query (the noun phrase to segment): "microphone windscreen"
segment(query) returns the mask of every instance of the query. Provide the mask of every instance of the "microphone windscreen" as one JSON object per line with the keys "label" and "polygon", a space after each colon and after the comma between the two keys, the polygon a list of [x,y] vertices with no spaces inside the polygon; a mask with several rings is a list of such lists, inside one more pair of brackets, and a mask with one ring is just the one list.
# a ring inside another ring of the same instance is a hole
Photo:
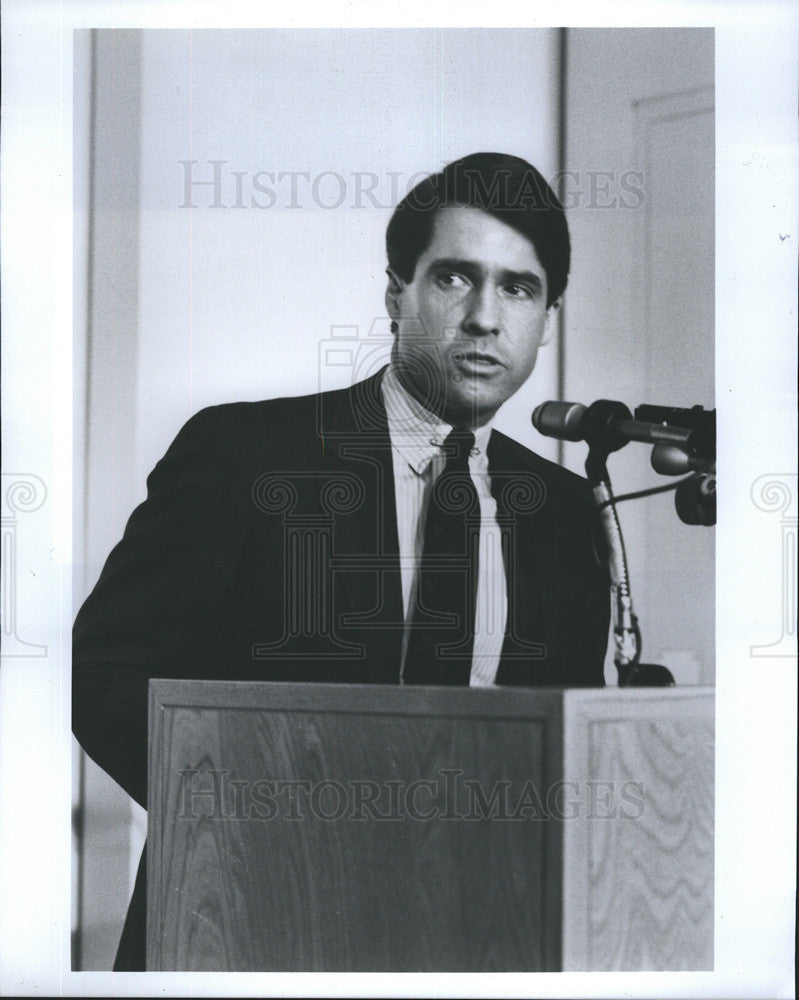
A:
{"label": "microphone windscreen", "polygon": [[542,434],[562,440],[579,441],[583,439],[583,417],[587,409],[584,405],[577,403],[553,401],[548,401],[537,406],[532,415],[532,422],[535,428]]}
{"label": "microphone windscreen", "polygon": [[696,470],[697,466],[692,457],[686,449],[679,446],[659,441],[653,448],[650,461],[653,469],[660,474],[673,476],[680,475]]}

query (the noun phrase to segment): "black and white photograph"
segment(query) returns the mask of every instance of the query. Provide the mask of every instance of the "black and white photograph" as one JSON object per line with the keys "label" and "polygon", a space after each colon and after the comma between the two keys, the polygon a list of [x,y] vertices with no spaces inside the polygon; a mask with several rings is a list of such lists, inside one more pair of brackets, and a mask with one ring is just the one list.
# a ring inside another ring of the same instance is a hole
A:
{"label": "black and white photograph", "polygon": [[[0,876],[13,897],[50,899],[50,946],[38,976],[35,920],[0,911],[0,939],[13,993],[210,995],[223,981],[228,995],[793,996],[796,653],[795,275],[797,228],[796,170],[795,45],[768,52],[798,21],[779,3],[761,25],[733,3],[715,17],[667,3],[671,16],[489,25],[467,16],[404,19],[209,17],[205,5],[87,6],[60,18],[17,2],[13,24],[58,40],[42,75],[21,46],[3,76],[3,483],[2,812],[13,846],[0,854]],[[36,174],[54,149],[45,281],[36,287],[37,252],[24,228],[25,165]],[[59,111],[47,131],[15,110],[26,88]],[[747,29],[762,91],[738,80]],[[34,313],[53,316],[51,330],[23,339]],[[46,770],[49,792],[32,795],[35,770]],[[18,38],[3,25],[3,63]]]}

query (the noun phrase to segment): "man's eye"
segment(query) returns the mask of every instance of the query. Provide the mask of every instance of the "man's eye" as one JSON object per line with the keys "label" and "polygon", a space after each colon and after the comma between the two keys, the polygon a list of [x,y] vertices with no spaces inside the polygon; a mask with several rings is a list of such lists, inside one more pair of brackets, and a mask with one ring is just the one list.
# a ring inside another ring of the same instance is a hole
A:
{"label": "man's eye", "polygon": [[465,287],[466,283],[465,279],[459,274],[452,272],[442,272],[437,275],[437,281],[440,287],[450,289],[455,289]]}
{"label": "man's eye", "polygon": [[504,286],[506,293],[515,298],[533,298],[533,292],[528,286],[513,283]]}

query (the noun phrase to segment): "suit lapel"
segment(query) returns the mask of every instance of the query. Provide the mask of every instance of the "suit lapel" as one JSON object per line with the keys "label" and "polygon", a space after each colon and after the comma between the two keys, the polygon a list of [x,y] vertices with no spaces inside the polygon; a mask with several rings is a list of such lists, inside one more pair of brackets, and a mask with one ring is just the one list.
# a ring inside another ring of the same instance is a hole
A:
{"label": "suit lapel", "polygon": [[326,454],[338,477],[357,495],[355,500],[336,513],[333,534],[333,582],[335,626],[338,635],[347,642],[357,642],[362,651],[364,680],[374,683],[398,683],[402,638],[404,626],[392,454],[386,414],[380,387],[382,376],[381,372],[343,393],[336,393],[335,403],[330,404],[330,396],[319,397],[321,405],[328,404],[328,411],[319,413]]}
{"label": "suit lapel", "polygon": [[511,451],[505,446],[501,437],[494,433],[489,440],[488,454],[492,493],[497,503],[497,518],[502,534],[508,605],[506,632],[496,679],[497,684],[530,683],[535,666],[547,657],[546,644],[538,626],[539,601],[543,562],[548,547],[542,527],[542,511],[546,498],[546,490],[542,478],[529,468],[520,468]]}

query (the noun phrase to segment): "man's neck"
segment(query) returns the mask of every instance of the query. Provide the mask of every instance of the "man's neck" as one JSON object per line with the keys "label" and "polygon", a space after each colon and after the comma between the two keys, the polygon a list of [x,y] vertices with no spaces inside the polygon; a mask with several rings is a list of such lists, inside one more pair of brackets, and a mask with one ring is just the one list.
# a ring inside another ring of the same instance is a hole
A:
{"label": "man's neck", "polygon": [[468,430],[476,431],[490,424],[495,415],[495,411],[486,413],[470,412],[451,412],[443,406],[440,412],[431,406],[432,400],[416,387],[402,365],[397,363],[392,353],[391,368],[399,384],[406,393],[413,398],[416,404],[429,414],[431,419],[443,421],[452,427],[456,427]]}

